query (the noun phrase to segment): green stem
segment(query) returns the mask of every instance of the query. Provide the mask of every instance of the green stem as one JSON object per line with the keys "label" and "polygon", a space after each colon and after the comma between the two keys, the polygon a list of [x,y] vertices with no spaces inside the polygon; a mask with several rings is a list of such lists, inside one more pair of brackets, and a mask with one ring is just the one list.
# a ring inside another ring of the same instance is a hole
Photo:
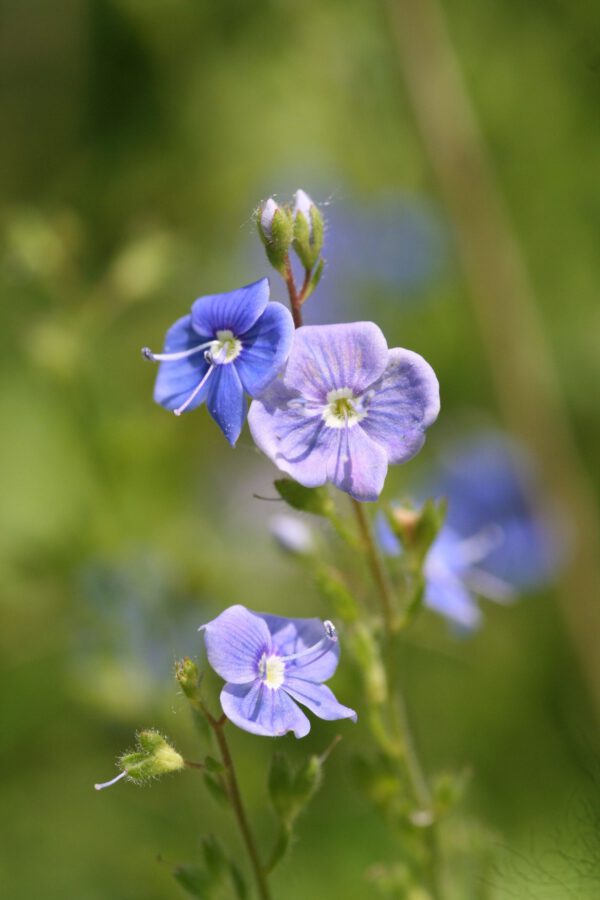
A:
{"label": "green stem", "polygon": [[[410,725],[405,701],[398,684],[396,669],[395,639],[397,627],[393,609],[393,595],[389,580],[374,539],[366,513],[361,503],[353,499],[352,503],[371,572],[380,597],[386,635],[386,671],[389,725],[393,735],[385,742],[398,750],[393,755],[401,760],[415,802],[419,812],[429,813],[433,819],[425,827],[430,859],[429,888],[433,897],[437,900],[442,896],[438,882],[439,852],[435,825],[432,796],[426,775],[420,762]],[[385,731],[380,737],[386,738]]]}
{"label": "green stem", "polygon": [[351,500],[363,544],[373,579],[377,587],[379,593],[384,621],[388,635],[392,635],[396,631],[393,604],[392,590],[387,575],[371,532],[369,522],[363,506],[360,502],[352,498]]}
{"label": "green stem", "polygon": [[225,768],[225,777],[229,797],[252,867],[258,894],[261,900],[272,900],[266,874],[261,862],[243,803],[231,754],[224,732],[224,726],[227,720],[216,720],[211,716],[208,720],[212,728],[218,745],[222,761]]}

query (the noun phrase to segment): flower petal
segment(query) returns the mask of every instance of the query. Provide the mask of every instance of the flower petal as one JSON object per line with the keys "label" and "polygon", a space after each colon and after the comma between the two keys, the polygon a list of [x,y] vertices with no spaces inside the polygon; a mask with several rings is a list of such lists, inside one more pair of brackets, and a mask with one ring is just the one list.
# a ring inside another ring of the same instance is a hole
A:
{"label": "flower petal", "polygon": [[337,445],[334,452],[329,454],[327,466],[327,478],[338,488],[359,501],[373,501],[377,500],[383,488],[387,472],[388,462],[386,450],[367,435],[360,424],[342,429],[327,429],[337,435]]}
{"label": "flower petal", "polygon": [[307,717],[292,699],[281,689],[272,690],[258,679],[250,684],[226,684],[221,693],[220,700],[224,712],[233,723],[242,729],[255,734],[267,736],[280,736],[290,731],[298,738],[304,737],[310,730],[310,723]]}
{"label": "flower petal", "polygon": [[480,625],[482,615],[477,602],[458,578],[449,572],[442,577],[427,577],[424,601],[427,606],[441,614],[461,630],[472,631]]}
{"label": "flower petal", "polygon": [[216,618],[202,627],[209,662],[213,669],[224,679],[235,684],[246,684],[255,680],[258,673],[258,664],[263,653],[270,651],[271,639],[268,628],[261,618],[240,605],[234,605],[225,610]]}
{"label": "flower petal", "polygon": [[378,382],[372,385],[373,395],[368,404],[366,417],[361,421],[361,426],[373,440],[385,448],[390,464],[404,463],[418,452],[425,440],[424,431],[436,420],[440,407],[438,382],[433,370],[423,358],[412,351],[396,348],[389,351],[389,361],[385,372]]}
{"label": "flower petal", "polygon": [[356,722],[357,716],[355,711],[339,703],[332,692],[327,686],[295,677],[290,677],[286,675],[283,690],[288,693],[291,697],[301,703],[322,720],[335,720],[349,718]]}
{"label": "flower petal", "polygon": [[[200,350],[198,353],[178,361],[164,361],[159,364],[154,390],[154,401],[171,411],[181,406],[200,382],[209,368],[203,354]],[[163,353],[171,353],[189,349],[203,342],[202,337],[193,329],[191,316],[187,315],[177,320],[166,334]],[[205,401],[208,391],[208,385],[205,385],[187,408],[188,411],[196,408]]]}
{"label": "flower petal", "polygon": [[218,330],[231,330],[238,339],[253,326],[266,308],[269,300],[269,282],[267,277],[231,292],[200,297],[192,304],[192,319],[194,328],[201,334],[207,334],[214,338]]}
{"label": "flower petal", "polygon": [[270,384],[260,398],[251,403],[248,420],[253,439],[257,445],[275,464],[281,471],[285,472],[305,486],[312,487],[323,485],[327,478],[327,464],[330,443],[334,448],[336,437],[330,434],[334,429],[326,429],[320,409],[314,412],[303,407],[289,407],[298,397],[297,392],[289,390],[283,382],[276,380]]}
{"label": "flower petal", "polygon": [[288,618],[265,614],[258,614],[265,622],[271,635],[273,649],[281,656],[291,656],[316,645],[325,638],[326,642],[319,650],[295,660],[286,661],[286,672],[317,682],[327,681],[333,675],[339,662],[340,650],[339,642],[327,639],[324,622],[317,618]]}
{"label": "flower petal", "polygon": [[303,397],[318,399],[324,402],[328,392],[334,389],[349,387],[356,393],[361,393],[384,373],[388,358],[387,343],[381,330],[373,322],[356,322],[358,323],[320,326],[305,326],[297,329],[284,380],[287,386],[300,392]]}
{"label": "flower petal", "polygon": [[290,313],[282,304],[273,302],[269,304],[264,312],[250,330],[244,334],[242,351],[236,362],[236,367],[245,391],[255,397],[272,381],[282,368],[289,354],[294,334],[293,320]]}
{"label": "flower petal", "polygon": [[226,363],[228,364],[217,365],[208,380],[208,389],[207,406],[212,417],[220,427],[230,444],[234,446],[241,432],[246,412],[246,401],[242,385],[235,367],[235,363]]}

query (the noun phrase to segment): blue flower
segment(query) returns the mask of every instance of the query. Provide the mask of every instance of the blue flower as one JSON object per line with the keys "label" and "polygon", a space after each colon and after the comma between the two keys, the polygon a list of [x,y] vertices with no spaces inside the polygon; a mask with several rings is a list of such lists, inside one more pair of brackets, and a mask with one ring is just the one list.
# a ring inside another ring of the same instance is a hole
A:
{"label": "blue flower", "polygon": [[239,604],[227,609],[203,628],[209,664],[227,682],[221,693],[221,705],[228,718],[239,727],[254,734],[278,737],[292,730],[298,739],[310,731],[310,721],[296,703],[301,703],[321,719],[330,720],[349,718],[356,721],[356,712],[338,703],[330,689],[322,683],[330,678],[336,670],[339,659],[339,645],[333,624],[315,619],[292,619],[252,612]]}
{"label": "blue flower", "polygon": [[[502,602],[513,600],[519,591],[539,587],[548,582],[564,557],[560,541],[548,518],[541,515],[534,502],[535,479],[522,453],[506,440],[497,435],[487,434],[462,443],[447,455],[444,463],[430,478],[420,496],[444,495],[448,501],[447,519],[427,555],[424,566],[426,605],[443,615],[461,630],[472,630],[480,624],[482,617],[476,596]],[[383,552],[389,555],[401,555],[402,548],[386,520],[381,515],[377,520],[377,536]]]}
{"label": "blue flower", "polygon": [[281,304],[269,302],[269,283],[267,277],[229,293],[201,297],[194,302],[190,314],[178,319],[167,333],[163,353],[155,354],[146,347],[142,352],[146,358],[160,362],[154,393],[154,400],[177,415],[196,408],[204,402],[231,445],[235,444],[241,431],[246,412],[245,392],[252,397],[257,396],[277,374],[285,362],[293,340],[293,322],[289,311]]}
{"label": "blue flower", "polygon": [[433,370],[418,354],[399,348],[389,350],[382,332],[373,322],[304,327],[297,330],[285,372],[250,406],[249,421],[252,436],[259,447],[278,467],[304,486],[313,487],[329,482],[360,501],[375,501],[382,490],[389,464],[403,463],[413,457],[424,444],[425,431],[435,420],[439,411],[439,386]]}

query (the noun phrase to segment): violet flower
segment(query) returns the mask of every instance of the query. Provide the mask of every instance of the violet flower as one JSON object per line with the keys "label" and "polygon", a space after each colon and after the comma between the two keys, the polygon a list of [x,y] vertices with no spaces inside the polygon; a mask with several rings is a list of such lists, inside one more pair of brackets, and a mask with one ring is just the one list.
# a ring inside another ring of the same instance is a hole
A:
{"label": "violet flower", "polygon": [[338,703],[330,689],[322,683],[330,678],[337,668],[340,650],[333,624],[315,618],[293,619],[253,612],[239,604],[227,609],[212,621],[202,627],[210,666],[227,682],[221,693],[221,704],[224,712],[235,725],[251,733],[269,736],[280,736],[292,730],[298,739],[310,731],[310,721],[297,704],[301,703],[321,719],[330,720],[349,718],[356,720],[356,712]]}
{"label": "violet flower", "polygon": [[435,374],[427,362],[416,353],[398,348],[389,350],[384,335],[373,322],[301,327],[296,332],[292,349],[282,378],[273,381],[260,397],[252,403],[249,414],[249,424],[253,438],[259,447],[278,467],[304,486],[313,487],[330,482],[359,501],[375,501],[384,486],[388,465],[406,462],[418,452],[424,443],[425,431],[436,419],[439,411],[439,387]]}
{"label": "violet flower", "polygon": [[257,396],[277,374],[287,358],[293,337],[293,322],[289,311],[280,303],[269,303],[269,283],[267,277],[229,293],[204,296],[195,301],[189,314],[177,320],[167,333],[163,353],[154,353],[147,348],[142,351],[146,358],[160,362],[154,393],[154,400],[177,415],[196,408],[206,401],[209,412],[232,446],[236,443],[242,428],[246,412],[245,392],[252,397]]}

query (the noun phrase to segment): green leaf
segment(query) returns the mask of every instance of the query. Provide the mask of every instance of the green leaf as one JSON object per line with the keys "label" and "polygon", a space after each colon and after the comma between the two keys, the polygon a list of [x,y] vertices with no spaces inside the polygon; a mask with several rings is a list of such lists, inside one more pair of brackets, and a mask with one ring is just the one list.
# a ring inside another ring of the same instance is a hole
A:
{"label": "green leaf", "polygon": [[220,804],[225,806],[229,806],[229,798],[225,787],[220,777],[210,772],[206,771],[204,774],[204,782],[209,792],[215,801]]}
{"label": "green leaf", "polygon": [[331,516],[334,511],[334,506],[326,487],[307,488],[290,479],[279,479],[274,482],[276,490],[285,502],[294,509],[325,517]]}

